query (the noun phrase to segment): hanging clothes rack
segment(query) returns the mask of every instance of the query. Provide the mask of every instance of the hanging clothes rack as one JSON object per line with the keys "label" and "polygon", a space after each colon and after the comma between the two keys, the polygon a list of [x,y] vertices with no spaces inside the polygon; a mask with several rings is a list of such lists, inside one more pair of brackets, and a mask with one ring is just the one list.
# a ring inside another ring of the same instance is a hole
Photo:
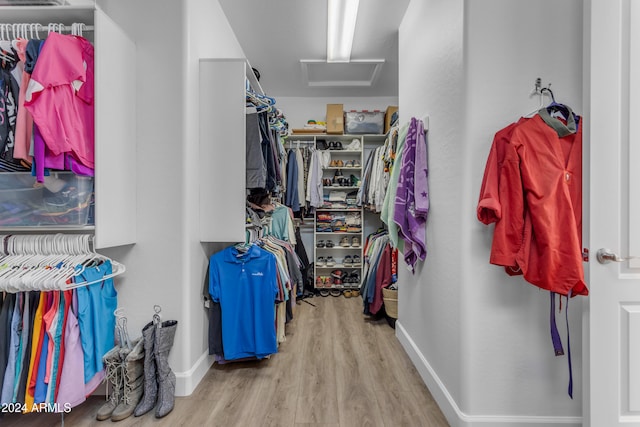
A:
{"label": "hanging clothes rack", "polygon": [[[98,253],[92,248],[93,236],[86,234],[67,235],[59,234],[29,235],[10,235],[0,236],[2,240],[2,255],[0,259],[0,291],[15,292],[37,290],[67,290],[89,285],[123,274],[126,270],[125,266]],[[111,263],[112,268],[110,273],[106,274],[95,280],[75,282],[74,278],[79,277],[87,268],[94,268],[99,269],[102,264],[107,262]]]}
{"label": "hanging clothes rack", "polygon": [[83,36],[83,32],[94,32],[94,26],[81,23],[73,23],[69,26],[62,23],[51,23],[45,24],[33,23],[4,23],[0,24],[0,40],[14,40],[19,38],[28,39],[39,39],[41,34],[54,32],[61,33],[66,32],[74,35]]}

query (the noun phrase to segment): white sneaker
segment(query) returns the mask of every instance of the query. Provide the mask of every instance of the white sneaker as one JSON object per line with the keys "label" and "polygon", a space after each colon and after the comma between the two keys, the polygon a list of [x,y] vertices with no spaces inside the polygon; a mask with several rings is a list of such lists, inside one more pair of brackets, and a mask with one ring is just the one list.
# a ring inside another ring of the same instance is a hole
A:
{"label": "white sneaker", "polygon": [[354,138],[351,143],[350,143],[343,148],[346,150],[360,150],[361,148],[361,144],[360,139]]}

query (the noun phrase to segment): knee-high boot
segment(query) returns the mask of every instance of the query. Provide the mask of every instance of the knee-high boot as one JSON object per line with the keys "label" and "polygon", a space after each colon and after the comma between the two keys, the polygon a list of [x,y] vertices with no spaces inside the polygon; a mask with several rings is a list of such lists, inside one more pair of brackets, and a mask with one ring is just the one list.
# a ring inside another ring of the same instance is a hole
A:
{"label": "knee-high boot", "polygon": [[173,410],[174,407],[176,378],[169,365],[168,361],[168,357],[173,344],[178,322],[175,320],[164,321],[155,329],[155,343],[154,348],[157,370],[157,378],[159,391],[158,396],[158,402],[156,407],[155,416],[158,418],[163,417]]}
{"label": "knee-high boot", "polygon": [[133,342],[134,346],[132,350],[126,355],[122,364],[123,393],[120,403],[113,411],[111,418],[112,421],[120,421],[132,415],[136,406],[139,402],[143,393],[144,377],[144,371],[143,366],[144,360],[144,351],[143,340],[140,339]]}
{"label": "knee-high boot", "polygon": [[112,389],[109,400],[100,407],[96,415],[96,419],[102,421],[110,418],[113,412],[120,402],[122,398],[123,391],[122,362],[120,352],[121,348],[116,346],[108,351],[103,357],[103,361],[105,368],[105,375],[108,382]]}
{"label": "knee-high boot", "polygon": [[144,343],[144,382],[142,399],[137,405],[134,411],[135,417],[143,415],[155,407],[157,399],[157,393],[158,387],[156,375],[156,363],[154,350],[155,334],[156,326],[152,321],[143,327],[142,332],[142,339]]}

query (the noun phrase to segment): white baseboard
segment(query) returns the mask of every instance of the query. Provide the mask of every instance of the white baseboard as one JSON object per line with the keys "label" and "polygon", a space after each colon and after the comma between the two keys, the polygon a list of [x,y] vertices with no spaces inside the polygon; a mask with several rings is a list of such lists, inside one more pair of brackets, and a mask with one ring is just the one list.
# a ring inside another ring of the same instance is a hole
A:
{"label": "white baseboard", "polygon": [[188,396],[193,393],[193,392],[197,386],[204,377],[211,366],[214,362],[214,357],[209,355],[207,350],[198,359],[192,368],[185,372],[176,372],[176,381],[175,396]]}
{"label": "white baseboard", "polygon": [[490,426],[511,427],[582,427],[582,417],[555,417],[533,416],[488,415],[467,415],[461,410],[445,386],[401,323],[397,320],[395,324],[396,336],[405,350],[451,426],[456,427],[486,427]]}

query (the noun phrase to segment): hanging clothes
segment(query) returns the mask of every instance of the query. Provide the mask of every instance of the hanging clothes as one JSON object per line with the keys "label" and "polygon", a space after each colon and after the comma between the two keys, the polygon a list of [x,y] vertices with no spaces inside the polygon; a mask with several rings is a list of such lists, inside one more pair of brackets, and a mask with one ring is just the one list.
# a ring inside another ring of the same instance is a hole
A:
{"label": "hanging clothes", "polygon": [[389,182],[382,208],[380,214],[381,221],[386,225],[391,243],[393,247],[399,247],[398,232],[398,227],[394,220],[394,213],[395,203],[401,167],[404,146],[409,128],[409,123],[405,123],[400,129],[397,146],[396,157],[394,161],[394,165],[391,170]]}
{"label": "hanging clothes", "polygon": [[363,300],[364,309],[363,312],[368,315],[375,315],[379,313],[383,306],[382,289],[388,287],[397,280],[397,273],[394,279],[394,254],[397,261],[397,248],[392,248],[387,230],[382,230],[368,235],[363,246],[363,252],[365,261],[363,273],[363,278],[360,290]]}
{"label": "hanging clothes", "polygon": [[258,118],[258,114],[254,108],[247,108],[246,117],[246,132],[245,137],[246,141],[246,187],[250,189],[253,188],[265,188],[267,171],[263,155],[261,141],[261,133]]}
{"label": "hanging clothes", "polygon": [[569,376],[568,395],[572,397],[573,385],[568,316],[569,297],[588,294],[582,263],[582,133],[581,118],[566,105],[558,104],[554,102],[541,110],[533,117],[519,120],[498,131],[495,135],[485,168],[477,209],[478,220],[486,224],[495,223],[490,262],[504,267],[508,275],[522,274],[527,282],[550,291],[550,330],[555,356],[565,355],[555,319],[555,295],[567,296],[565,311],[567,318],[567,347]]}
{"label": "hanging clothes", "polygon": [[17,119],[17,111],[19,99],[20,88],[16,79],[12,72],[17,69],[18,58],[14,57],[14,61],[4,60],[0,63],[0,103],[3,107],[0,111],[0,169],[11,172],[16,171],[21,171],[27,169],[14,157],[15,137],[15,127]]}
{"label": "hanging clothes", "polygon": [[426,240],[426,224],[429,207],[427,156],[427,150],[424,126],[421,120],[411,118],[403,153],[402,162],[396,194],[393,220],[398,226],[398,236],[404,240],[404,258],[411,272],[415,272],[415,266],[418,260],[424,261],[427,255]]}
{"label": "hanging clothes", "polygon": [[287,157],[286,178],[287,176],[286,184],[285,205],[291,208],[294,213],[301,210],[298,187],[299,183],[299,171],[297,157],[295,150],[289,150]]}
{"label": "hanging clothes", "polygon": [[[94,64],[93,45],[83,37],[60,34],[53,32],[47,38],[42,48],[29,82],[24,104],[31,114],[40,132],[53,161],[59,161],[64,165],[66,155],[70,156],[72,166],[77,163],[85,168],[84,171],[90,174],[94,167]],[[41,162],[44,169],[44,158]]]}
{"label": "hanging clothes", "polygon": [[[495,172],[487,172],[488,177],[494,176],[492,185],[484,185],[478,206],[479,220],[489,222],[497,218],[496,227],[499,232],[495,237],[492,247],[492,263],[521,270],[527,282],[562,295],[588,295],[588,290],[584,278],[582,254],[582,127],[571,111],[568,124],[543,113],[512,126],[510,137],[508,128],[500,132],[495,143],[504,146],[504,160],[499,172],[498,195],[495,195]],[[488,167],[494,170],[493,161],[490,157]],[[550,124],[561,129],[562,136]],[[575,131],[570,134],[570,127],[573,123]],[[495,157],[500,151],[498,146],[495,150]],[[503,140],[508,136],[508,144]]]}
{"label": "hanging clothes", "polygon": [[234,245],[211,256],[209,264],[209,292],[213,301],[220,303],[222,326],[222,338],[225,360],[231,360],[249,357],[263,358],[277,352],[277,341],[275,323],[275,308],[280,290],[278,286],[275,255],[266,251],[256,245],[252,245],[244,252],[240,252]]}

